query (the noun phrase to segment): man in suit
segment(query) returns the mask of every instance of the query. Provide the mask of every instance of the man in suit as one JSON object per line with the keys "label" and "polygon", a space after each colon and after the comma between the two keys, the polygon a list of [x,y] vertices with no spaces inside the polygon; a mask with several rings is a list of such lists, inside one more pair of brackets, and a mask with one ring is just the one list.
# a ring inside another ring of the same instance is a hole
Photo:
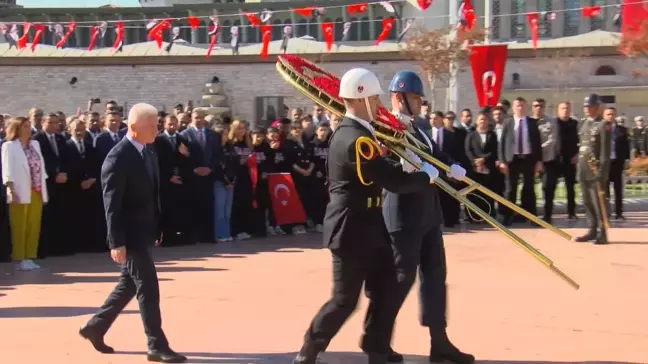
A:
{"label": "man in suit", "polygon": [[33,107],[29,111],[29,117],[30,123],[32,127],[32,135],[34,135],[38,133],[42,130],[42,124],[44,113],[42,109]]}
{"label": "man in suit", "polygon": [[86,122],[86,126],[87,130],[85,138],[93,145],[96,138],[101,132],[101,115],[97,112],[93,112],[87,115],[86,114],[84,121]]}
{"label": "man in suit", "polygon": [[97,153],[99,168],[103,163],[103,162],[110,151],[121,139],[119,135],[120,118],[117,112],[106,113],[104,120],[104,129],[94,140],[93,146]]}
{"label": "man in suit", "polygon": [[121,275],[118,284],[98,312],[79,332],[81,336],[89,340],[96,350],[102,353],[113,353],[113,349],[105,344],[104,337],[112,324],[133,297],[137,297],[148,343],[147,357],[149,361],[169,363],[178,363],[185,362],[186,358],[174,352],[170,347],[161,326],[159,283],[152,255],[152,248],[159,237],[159,173],[155,155],[147,144],[153,143],[157,134],[157,109],[149,104],[135,104],[130,111],[127,136],[118,143],[109,153],[102,167],[101,177],[108,232],[108,242],[113,260],[121,266]]}
{"label": "man in suit", "polygon": [[397,307],[392,296],[396,286],[396,275],[389,235],[385,226],[380,206],[382,188],[396,192],[411,192],[425,190],[438,175],[438,171],[429,164],[424,164],[421,172],[407,173],[393,165],[381,156],[375,137],[375,131],[370,123],[375,117],[382,91],[377,76],[368,70],[356,68],[347,72],[341,79],[339,96],[343,98],[347,112],[346,116],[332,137],[327,164],[331,200],[327,208],[323,226],[324,245],[330,249],[333,257],[333,297],[322,307],[313,320],[304,338],[304,343],[293,364],[316,364],[318,353],[325,350],[332,339],[355,309],[364,283],[370,302],[365,322],[365,331],[361,345],[362,350],[368,354],[369,364],[386,364],[388,360],[392,330],[397,311]]}
{"label": "man in suit", "polygon": [[[475,361],[472,355],[463,353],[452,344],[446,333],[446,260],[441,225],[444,219],[437,186],[431,183],[425,190],[413,193],[397,193],[384,191],[383,214],[386,226],[391,238],[394,253],[398,284],[393,294],[400,308],[412,287],[418,271],[420,279],[421,325],[428,327],[431,340],[429,355],[430,362],[446,361],[459,364],[470,364]],[[422,80],[412,71],[401,71],[394,76],[390,85],[392,112],[417,140],[428,147],[428,151],[433,157],[450,166],[450,176],[459,181],[465,177],[466,170],[455,164],[452,158],[442,151],[436,140],[441,143],[441,132],[437,130],[436,139],[430,139],[417,124],[414,115],[418,115],[424,94]],[[402,362],[404,357],[392,351],[389,362]],[[410,172],[415,168],[402,158],[400,162],[404,171]],[[419,165],[422,161],[417,157],[412,157]],[[439,114],[434,114],[435,119],[439,119]]]}
{"label": "man in suit", "polygon": [[[432,115],[431,121],[431,128],[428,134],[435,143],[438,149],[453,160],[457,160],[461,154],[456,139],[455,132],[444,126],[444,117],[443,113],[439,111],[435,111]],[[440,202],[443,212],[443,222],[446,227],[453,227],[459,223],[460,207],[460,203],[453,197],[444,191],[438,191]]]}
{"label": "man in suit", "polygon": [[189,151],[188,170],[185,181],[189,192],[187,198],[191,201],[193,214],[192,219],[192,236],[200,242],[209,243],[216,241],[214,234],[215,208],[213,201],[215,181],[219,180],[222,172],[221,164],[222,158],[222,144],[220,135],[205,126],[205,112],[197,108],[191,115],[192,121],[191,125],[179,134],[186,140]]}
{"label": "man in suit", "polygon": [[34,135],[34,139],[39,142],[45,163],[45,168],[48,176],[47,183],[49,201],[43,207],[40,244],[39,245],[39,257],[45,257],[51,255],[68,255],[74,253],[74,246],[70,243],[66,233],[67,227],[65,216],[66,208],[65,208],[68,177],[67,171],[68,165],[66,142],[65,138],[58,133],[60,125],[58,116],[53,113],[49,113],[42,123],[42,129]]}
{"label": "man in suit", "polygon": [[[627,128],[623,125],[623,121],[616,121],[616,109],[612,107],[607,107],[604,112],[604,122],[611,128],[611,141],[610,172],[608,185],[604,187],[608,201],[610,197],[610,187],[613,187],[615,198],[615,218],[618,220],[624,220],[623,213],[623,194],[624,190],[623,177],[624,170],[629,166],[630,158],[630,139]],[[610,209],[607,214],[611,214]]]}
{"label": "man in suit", "polygon": [[182,177],[188,174],[188,152],[185,139],[177,131],[179,123],[175,115],[167,115],[164,119],[164,131],[155,138],[155,149],[158,155],[160,174],[160,182],[162,234],[162,245],[186,244],[195,242],[191,236],[191,232],[189,216],[191,210],[187,200],[187,191]]}
{"label": "man in suit", "polygon": [[589,226],[588,232],[583,236],[576,238],[576,242],[585,242],[592,241],[598,244],[607,244],[607,232],[604,225],[605,216],[601,206],[605,206],[607,201],[600,201],[605,198],[599,194],[608,184],[611,150],[611,126],[601,121],[600,112],[600,97],[596,94],[592,94],[584,99],[584,110],[586,117],[582,119],[579,128],[580,145],[577,172]]}
{"label": "man in suit", "polygon": [[[499,147],[501,140],[502,133],[507,115],[507,107],[499,105],[492,110],[492,116],[494,123],[493,131],[494,131],[497,138],[498,150],[498,154],[495,156],[497,168],[490,173],[491,181],[493,188],[491,190],[502,197],[504,193],[506,177],[501,171],[499,167],[500,163],[499,158]],[[497,211],[502,210],[502,209],[497,202]]]}
{"label": "man in suit", "polygon": [[578,130],[578,121],[571,117],[571,104],[568,102],[563,102],[558,105],[558,115],[557,119],[559,140],[558,141],[559,145],[557,149],[559,153],[557,161],[558,165],[558,172],[555,178],[563,177],[567,194],[567,205],[568,219],[572,220],[576,219],[575,189],[576,177],[576,166],[578,159],[578,145],[579,141]]}
{"label": "man in suit", "polygon": [[[506,185],[505,196],[511,203],[516,203],[518,182],[521,175],[523,178],[521,202],[522,207],[532,214],[536,214],[535,175],[542,170],[542,150],[537,120],[526,116],[526,100],[521,97],[517,97],[512,104],[513,116],[504,124],[499,150],[500,170],[506,174]],[[512,211],[502,205],[499,214],[500,222],[508,227],[512,222]]]}
{"label": "man in suit", "polygon": [[554,196],[557,185],[560,168],[559,156],[560,156],[560,132],[557,119],[548,117],[545,113],[546,102],[543,98],[539,98],[533,101],[532,108],[532,116],[537,120],[542,150],[543,175],[542,184],[545,203],[543,211],[543,218],[548,224],[552,222]]}

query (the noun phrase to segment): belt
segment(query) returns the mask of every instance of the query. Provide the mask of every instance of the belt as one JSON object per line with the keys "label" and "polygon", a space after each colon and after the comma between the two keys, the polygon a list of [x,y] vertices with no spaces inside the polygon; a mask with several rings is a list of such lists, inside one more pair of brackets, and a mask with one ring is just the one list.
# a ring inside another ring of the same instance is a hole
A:
{"label": "belt", "polygon": [[383,200],[382,196],[377,196],[379,197],[368,197],[367,200],[367,208],[369,209],[377,207],[382,207]]}

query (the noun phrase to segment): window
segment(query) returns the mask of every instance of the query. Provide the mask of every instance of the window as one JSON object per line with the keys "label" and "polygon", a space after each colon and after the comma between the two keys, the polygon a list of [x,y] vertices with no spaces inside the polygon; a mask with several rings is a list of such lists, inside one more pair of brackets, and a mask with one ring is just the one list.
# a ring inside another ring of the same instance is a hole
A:
{"label": "window", "polygon": [[349,40],[351,41],[355,41],[359,40],[359,38],[360,24],[356,22],[359,20],[355,17],[354,17],[350,19],[351,25],[349,32]]}
{"label": "window", "polygon": [[606,65],[602,66],[598,67],[595,72],[596,77],[597,76],[615,76],[616,72],[614,68],[610,66]]}
{"label": "window", "polygon": [[342,39],[343,29],[343,24],[344,22],[342,18],[337,18],[335,19],[334,28],[334,38],[335,40],[339,40]]}
{"label": "window", "polygon": [[580,0],[565,0],[564,3],[565,3],[564,8],[569,10],[564,12],[564,32],[563,36],[572,36],[578,34],[581,18],[581,11],[579,10],[581,2]]}
{"label": "window", "polygon": [[280,19],[275,19],[272,23],[272,35],[271,40],[278,40],[283,38],[283,27],[282,20]]}
{"label": "window", "polygon": [[616,104],[616,97],[613,95],[602,95],[601,98],[601,102],[607,105],[612,105]]}
{"label": "window", "polygon": [[520,86],[521,81],[519,73],[513,73],[512,76],[512,82],[513,86]]}
{"label": "window", "polygon": [[307,21],[306,19],[302,19],[300,20],[299,20],[295,27],[294,32],[295,37],[301,37],[307,34],[308,30],[306,25]]}
{"label": "window", "polygon": [[370,40],[371,40],[370,33],[370,26],[369,19],[368,17],[365,17],[361,18],[360,23],[354,24],[360,27],[360,36],[359,40],[365,41]]}

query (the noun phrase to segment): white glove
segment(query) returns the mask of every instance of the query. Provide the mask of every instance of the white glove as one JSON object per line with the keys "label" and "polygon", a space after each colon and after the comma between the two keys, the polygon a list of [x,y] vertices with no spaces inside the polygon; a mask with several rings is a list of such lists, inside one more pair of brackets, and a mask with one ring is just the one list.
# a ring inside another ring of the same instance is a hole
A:
{"label": "white glove", "polygon": [[462,167],[456,164],[450,165],[450,169],[448,173],[448,176],[456,180],[460,181],[464,179],[466,175],[466,170]]}
{"label": "white glove", "polygon": [[[408,173],[411,173],[417,171],[417,168],[413,165],[408,162],[403,158],[401,158],[400,162],[403,167],[403,170]],[[418,164],[418,165],[422,164],[422,162],[420,158],[410,150],[407,150],[407,157],[412,161]]]}
{"label": "white glove", "polygon": [[433,183],[439,176],[439,172],[435,167],[428,163],[424,163],[419,171],[427,173],[430,179],[430,183]]}

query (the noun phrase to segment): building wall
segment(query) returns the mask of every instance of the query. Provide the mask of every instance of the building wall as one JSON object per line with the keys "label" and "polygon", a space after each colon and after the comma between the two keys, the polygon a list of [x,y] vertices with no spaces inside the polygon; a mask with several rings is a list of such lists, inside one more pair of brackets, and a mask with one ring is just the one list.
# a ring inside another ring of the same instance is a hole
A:
{"label": "building wall", "polygon": [[[0,92],[1,103],[0,112],[23,115],[30,107],[38,106],[51,111],[61,110],[67,113],[74,113],[78,107],[84,107],[89,97],[100,97],[104,102],[113,99],[121,103],[148,102],[162,109],[165,105],[168,111],[175,103],[192,100],[199,106],[205,83],[217,75],[222,82],[232,108],[233,116],[250,120],[255,117],[256,97],[284,97],[285,104],[291,107],[311,107],[310,101],[284,82],[276,72],[274,63],[257,63],[253,64],[98,66],[0,66],[0,79],[4,80]],[[557,99],[567,99],[579,104],[582,93],[592,88],[604,88],[608,95],[619,95],[616,103],[620,111],[629,114],[648,114],[648,99],[624,100],[625,87],[637,87],[645,84],[645,78],[634,78],[632,73],[640,68],[647,70],[646,65],[613,56],[573,60],[570,67],[565,67],[565,60],[510,59],[507,65],[503,94],[509,98],[522,93],[528,98],[534,95],[553,96]],[[347,70],[356,67],[365,67],[377,73],[385,90],[392,76],[402,69],[419,70],[415,63],[408,61],[377,62],[373,64],[362,62],[323,63],[322,67],[340,76]],[[471,71],[460,72],[459,81],[460,96],[459,107],[477,109]],[[436,92],[427,91],[427,99],[433,102],[437,109],[444,109],[446,104],[445,88],[442,84]],[[604,65],[615,67],[616,76],[594,76],[597,68]],[[513,83],[513,73],[520,75],[520,84]],[[68,83],[73,76],[79,81],[73,87]],[[386,104],[389,100],[383,96],[383,100]],[[580,113],[580,106],[574,110]]]}

